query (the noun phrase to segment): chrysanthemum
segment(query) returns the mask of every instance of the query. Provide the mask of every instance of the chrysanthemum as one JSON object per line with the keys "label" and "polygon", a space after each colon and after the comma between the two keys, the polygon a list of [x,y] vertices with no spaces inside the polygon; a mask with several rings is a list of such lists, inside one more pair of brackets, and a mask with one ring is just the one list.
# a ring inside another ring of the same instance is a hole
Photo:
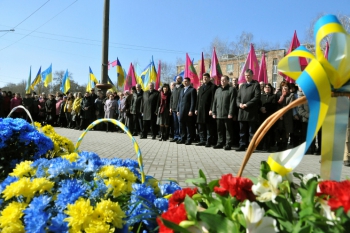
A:
{"label": "chrysanthemum", "polygon": [[68,223],[63,220],[67,218],[67,215],[66,215],[62,213],[58,213],[57,216],[53,217],[51,220],[51,225],[49,226],[49,230],[52,232],[59,233],[64,232],[68,232]]}
{"label": "chrysanthemum", "polygon": [[7,186],[16,181],[18,181],[18,178],[17,177],[9,176],[0,184],[0,193],[2,193],[5,189]]}
{"label": "chrysanthemum", "polygon": [[109,200],[102,200],[101,202],[97,203],[92,219],[96,218],[97,217],[104,223],[111,223],[114,227],[118,228],[122,228],[123,226],[123,220],[126,216],[124,212],[122,210],[117,202],[113,202]]}
{"label": "chrysanthemum", "polygon": [[17,231],[12,231],[15,232],[24,232],[24,227],[22,223],[21,219],[23,215],[23,210],[27,207],[27,203],[11,202],[2,212],[1,210],[0,223],[0,229],[1,227],[3,232],[13,232],[9,230],[19,230]]}
{"label": "chrysanthemum", "polygon": [[64,180],[60,182],[58,190],[59,194],[57,195],[57,199],[55,202],[55,206],[56,204],[57,208],[62,210],[66,208],[67,204],[72,204],[80,197],[84,196],[87,189],[87,186],[82,183],[82,181],[79,181],[75,179],[71,179],[73,180]]}
{"label": "chrysanthemum", "polygon": [[51,200],[51,197],[45,196],[34,197],[28,208],[23,211],[25,215],[24,217],[25,229],[28,232],[45,232],[45,230],[48,224],[48,220],[50,219],[51,214],[44,210],[49,207],[48,206]]}
{"label": "chrysanthemum", "polygon": [[74,163],[72,163],[67,160],[60,157],[53,159],[55,161],[52,161],[48,169],[49,177],[50,178],[57,177],[60,175],[70,175],[74,173],[74,169],[76,168],[76,164]]}
{"label": "chrysanthemum", "polygon": [[35,170],[31,167],[32,161],[25,161],[18,164],[17,164],[15,169],[14,169],[12,173],[11,173],[8,175],[15,176],[20,178],[24,176],[29,176],[29,177],[35,174]]}
{"label": "chrysanthemum", "polygon": [[84,151],[79,153],[79,157],[77,161],[76,160],[77,165],[82,167],[84,172],[93,172],[99,169],[103,164],[99,156],[96,154],[92,152],[84,152]]}
{"label": "chrysanthemum", "polygon": [[91,216],[93,213],[93,208],[90,204],[90,200],[88,199],[80,198],[73,204],[68,204],[67,209],[68,210],[64,211],[68,216],[64,221],[68,222],[68,226],[71,228],[72,232],[78,232],[88,227],[89,223],[91,220]]}
{"label": "chrysanthemum", "polygon": [[113,197],[117,197],[121,195],[127,191],[127,186],[124,180],[118,177],[113,177],[115,178],[110,178],[107,180],[105,180],[105,183],[108,188],[108,191],[111,192],[112,192]]}
{"label": "chrysanthemum", "polygon": [[80,156],[76,153],[75,152],[61,156],[62,158],[66,159],[71,162],[75,162],[79,157]]}

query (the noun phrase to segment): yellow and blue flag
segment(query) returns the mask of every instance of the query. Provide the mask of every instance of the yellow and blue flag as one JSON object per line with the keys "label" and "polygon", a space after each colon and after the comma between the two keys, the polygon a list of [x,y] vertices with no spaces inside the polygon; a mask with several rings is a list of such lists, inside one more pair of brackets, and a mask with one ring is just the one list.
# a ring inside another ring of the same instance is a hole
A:
{"label": "yellow and blue flag", "polygon": [[47,87],[49,83],[51,83],[53,79],[52,78],[52,63],[46,70],[42,72],[41,77],[42,75],[42,79],[44,83],[44,86]]}
{"label": "yellow and blue flag", "polygon": [[31,87],[32,90],[34,90],[35,84],[36,86],[39,82],[40,84],[41,78],[41,67],[40,67],[36,77],[33,81],[30,87]]}
{"label": "yellow and blue flag", "polygon": [[114,90],[112,91],[117,92],[117,88],[116,87],[113,83],[109,77],[108,75],[108,84],[111,84],[112,85],[111,89],[108,90]]}
{"label": "yellow and blue flag", "polygon": [[120,62],[118,58],[117,59],[117,69],[116,67],[117,74],[118,80],[117,78],[117,83],[118,87],[122,87],[124,83],[125,79],[125,75],[122,67]]}
{"label": "yellow and blue flag", "polygon": [[86,89],[87,93],[88,92],[92,89],[95,88],[95,84],[99,82],[97,80],[91,69],[91,67],[89,67],[89,76],[88,83]]}
{"label": "yellow and blue flag", "polygon": [[67,93],[69,91],[70,87],[70,80],[68,74],[68,69],[67,69],[64,75],[62,82],[61,87],[60,89],[62,93]]}
{"label": "yellow and blue flag", "polygon": [[30,67],[30,71],[26,86],[26,90],[25,88],[26,91],[26,94],[30,94],[31,79],[31,65]]}
{"label": "yellow and blue flag", "polygon": [[148,84],[152,82],[155,83],[157,79],[157,74],[154,63],[153,58],[152,56],[152,60],[149,64],[142,72],[140,76],[140,78],[142,81],[145,92],[146,91],[149,89]]}

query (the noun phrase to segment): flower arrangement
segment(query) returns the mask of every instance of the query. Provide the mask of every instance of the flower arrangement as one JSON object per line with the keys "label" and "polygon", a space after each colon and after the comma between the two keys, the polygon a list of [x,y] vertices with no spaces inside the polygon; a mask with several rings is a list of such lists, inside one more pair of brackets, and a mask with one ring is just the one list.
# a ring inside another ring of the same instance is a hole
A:
{"label": "flower arrangement", "polygon": [[[199,178],[188,180],[198,187],[184,194],[185,189],[175,192],[169,201],[169,208],[158,220],[160,227],[160,232],[223,232],[227,233],[232,232],[343,232],[350,231],[350,196],[348,192],[350,185],[350,180],[340,182],[330,181],[321,181],[317,175],[304,175],[296,173],[283,177],[270,170],[269,166],[266,162],[262,162],[260,175],[257,180],[239,177],[234,177],[230,174],[223,175],[220,180],[215,180],[208,183],[202,171],[199,172]],[[178,193],[182,193],[180,202],[173,206],[173,198],[179,195]],[[293,176],[298,179],[299,183],[293,182]]]}
{"label": "flower arrangement", "polygon": [[[144,232],[142,231],[153,232],[157,231],[156,217],[168,209],[168,195],[182,188],[174,182],[161,183],[152,177],[146,176],[146,182],[141,183],[141,176],[138,169],[139,165],[135,160],[109,159],[100,158],[97,154],[90,152],[81,152],[75,153],[73,143],[67,139],[56,134],[51,126],[42,127],[36,123],[37,129],[24,121],[16,119],[0,119],[2,123],[6,120],[8,126],[2,134],[8,134],[5,132],[15,132],[19,134],[11,143],[19,145],[24,151],[26,147],[18,142],[22,137],[33,144],[33,148],[28,155],[29,160],[21,160],[8,175],[4,180],[0,179],[0,232]],[[44,145],[51,145],[40,151],[36,148],[38,144],[37,139],[46,140]],[[8,135],[3,142],[4,146],[9,146]],[[31,156],[33,152],[41,156]],[[43,134],[36,130],[41,130]]]}

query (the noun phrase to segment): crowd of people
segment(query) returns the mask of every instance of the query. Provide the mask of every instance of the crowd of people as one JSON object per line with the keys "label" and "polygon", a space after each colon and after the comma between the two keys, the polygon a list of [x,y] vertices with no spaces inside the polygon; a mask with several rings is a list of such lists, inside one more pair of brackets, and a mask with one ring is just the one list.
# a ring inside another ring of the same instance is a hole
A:
{"label": "crowd of people", "polygon": [[[215,85],[208,73],[203,74],[201,85],[198,89],[192,87],[190,78],[177,76],[176,81],[169,84],[165,84],[156,91],[154,83],[149,83],[147,91],[142,90],[140,83],[125,92],[115,92],[107,91],[106,95],[99,89],[95,95],[95,89],[85,93],[49,94],[47,97],[45,93],[38,95],[34,92],[22,98],[19,93],[14,93],[3,91],[0,100],[0,117],[6,117],[13,108],[22,104],[31,113],[33,120],[45,124],[79,130],[83,130],[94,120],[104,118],[116,119],[125,124],[133,135],[145,140],[149,136],[160,141],[169,141],[179,144],[202,146],[217,149],[244,151],[261,123],[275,112],[304,95],[303,91],[293,83],[282,81],[276,89],[269,83],[255,81],[253,71],[248,68],[245,72],[246,83],[238,84],[238,80],[233,78],[231,83],[227,75],[221,76],[221,85]],[[288,146],[295,147],[305,141],[309,116],[308,104],[304,104],[290,110],[278,120],[266,134],[256,149],[269,152],[286,150]],[[321,139],[322,135],[320,130],[307,153],[319,155],[321,151]],[[124,132],[112,123],[97,124],[94,130],[103,130],[107,132]],[[19,108],[12,113],[10,117],[20,117],[29,120],[27,115]]]}

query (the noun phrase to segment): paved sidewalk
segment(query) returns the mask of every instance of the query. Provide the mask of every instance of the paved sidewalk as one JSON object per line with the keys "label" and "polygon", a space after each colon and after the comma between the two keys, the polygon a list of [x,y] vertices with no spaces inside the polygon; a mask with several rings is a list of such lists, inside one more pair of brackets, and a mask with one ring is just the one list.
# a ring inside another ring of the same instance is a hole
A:
{"label": "paved sidewalk", "polygon": [[[187,146],[183,144],[179,145],[174,142],[153,140],[149,137],[146,139],[140,139],[137,135],[135,138],[141,149],[144,165],[145,173],[154,177],[160,180],[169,179],[169,178],[177,180],[181,186],[186,186],[185,180],[191,178],[198,177],[198,172],[201,168],[209,180],[219,179],[224,174],[231,173],[236,175],[244,156],[245,152],[236,152],[235,150],[227,151],[220,149],[206,148],[202,146],[189,145]],[[115,157],[124,159],[129,158],[137,160],[131,139],[125,133],[108,133],[100,131],[89,131],[85,136],[79,148],[81,150],[96,152],[100,157],[111,158]],[[312,155],[306,155],[295,171],[305,174],[311,173],[320,174],[320,156]],[[260,161],[268,159],[268,153],[255,152],[251,157],[242,176],[249,177],[256,177],[259,175]],[[55,127],[56,132],[71,139],[75,144],[83,131]],[[343,166],[342,175],[342,179],[350,178],[350,167]]]}

